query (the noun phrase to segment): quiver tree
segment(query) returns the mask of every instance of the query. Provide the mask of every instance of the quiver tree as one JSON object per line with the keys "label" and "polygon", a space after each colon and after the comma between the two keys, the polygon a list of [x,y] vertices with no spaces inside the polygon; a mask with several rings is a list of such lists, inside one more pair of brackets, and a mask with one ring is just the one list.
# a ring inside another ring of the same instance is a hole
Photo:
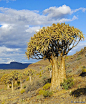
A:
{"label": "quiver tree", "polygon": [[8,78],[9,78],[9,74],[4,74],[1,78],[1,82],[3,82],[6,86],[7,84],[7,89],[9,89],[9,86],[10,82]]}
{"label": "quiver tree", "polygon": [[9,75],[8,79],[11,81],[12,87],[12,93],[13,91],[13,87],[14,81],[16,85],[17,83],[19,72],[17,71],[12,71]]}
{"label": "quiver tree", "polygon": [[19,74],[21,74],[19,72],[15,70],[15,72],[14,70],[11,74],[13,75],[13,78],[15,82],[16,85],[19,78]]}
{"label": "quiver tree", "polygon": [[[42,29],[41,29],[32,37],[31,38],[30,42],[28,44],[27,50],[26,54],[28,59],[32,58],[35,59],[48,59],[50,62],[52,66],[52,73],[51,86],[51,90],[55,90],[60,88],[60,83],[64,81],[62,80],[66,78],[65,65],[65,57],[72,48],[76,46],[79,42],[80,40],[84,39],[83,33],[78,29],[65,24],[66,23],[59,23],[57,24],[53,24],[53,25],[49,27],[49,26],[45,28],[44,26]],[[60,56],[61,59],[61,63],[59,68],[58,66],[58,56]]]}
{"label": "quiver tree", "polygon": [[30,82],[31,84],[32,78],[33,74],[34,76],[35,70],[33,69],[28,69],[24,71],[24,74],[28,76],[29,76]]}
{"label": "quiver tree", "polygon": [[10,73],[8,79],[11,83],[12,84],[11,89],[12,87],[12,93],[13,91],[13,82],[14,78],[12,73]]}

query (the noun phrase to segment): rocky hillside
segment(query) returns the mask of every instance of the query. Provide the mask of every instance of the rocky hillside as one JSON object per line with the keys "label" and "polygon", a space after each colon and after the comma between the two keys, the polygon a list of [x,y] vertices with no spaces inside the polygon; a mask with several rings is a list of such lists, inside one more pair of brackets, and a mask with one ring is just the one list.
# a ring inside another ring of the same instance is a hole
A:
{"label": "rocky hillside", "polygon": [[[4,86],[4,90],[3,88],[0,88],[0,104],[72,104],[70,103],[75,104],[75,103],[79,104],[82,103],[86,104],[86,47],[83,47],[85,48],[78,52],[73,55],[69,56],[67,56],[65,62],[66,60],[66,70],[67,78],[71,78],[72,77],[74,83],[72,87],[66,90],[63,88],[59,91],[53,92],[50,97],[46,97],[42,94],[44,90],[44,86],[48,83],[50,83],[50,73],[47,69],[46,67],[50,64],[48,60],[42,60],[35,63],[31,64],[26,68],[21,71],[22,72],[26,71],[24,70],[32,69],[36,70],[35,74],[32,78],[32,82],[30,84],[30,81],[26,79],[28,79],[28,77],[23,77],[22,81],[23,91],[21,92],[19,87],[14,87],[14,92],[11,91],[11,89],[5,89],[7,88],[3,85],[1,86]],[[7,71],[3,71],[3,69],[1,73],[0,71],[0,75],[2,76],[2,74],[7,73]],[[47,85],[48,89],[49,92],[49,85]]]}

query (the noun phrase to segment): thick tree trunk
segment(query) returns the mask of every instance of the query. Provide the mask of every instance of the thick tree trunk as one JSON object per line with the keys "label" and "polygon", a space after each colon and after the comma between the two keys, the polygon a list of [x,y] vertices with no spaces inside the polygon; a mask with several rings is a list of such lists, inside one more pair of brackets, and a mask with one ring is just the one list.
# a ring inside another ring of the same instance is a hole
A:
{"label": "thick tree trunk", "polygon": [[67,56],[61,56],[61,63],[59,73],[60,77],[60,81],[62,84],[65,78],[66,80],[66,76],[65,63],[65,57]]}
{"label": "thick tree trunk", "polygon": [[55,91],[58,89],[59,89],[60,85],[59,74],[58,65],[57,61],[58,63],[58,61],[57,57],[52,56],[51,58],[52,62],[51,60],[52,68],[52,73],[51,86],[50,90]]}

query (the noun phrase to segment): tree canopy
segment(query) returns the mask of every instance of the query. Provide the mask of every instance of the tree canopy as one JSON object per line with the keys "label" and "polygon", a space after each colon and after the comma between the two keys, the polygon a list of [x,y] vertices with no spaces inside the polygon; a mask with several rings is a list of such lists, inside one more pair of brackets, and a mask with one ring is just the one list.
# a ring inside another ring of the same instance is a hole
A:
{"label": "tree canopy", "polygon": [[68,25],[64,23],[60,23],[56,24],[52,24],[52,26],[44,27],[41,29],[32,37],[31,38],[30,43],[29,41],[26,54],[29,60],[31,58],[35,59],[39,59],[48,58],[50,60],[51,55],[57,56],[60,55],[67,55],[70,50],[78,44],[80,40],[84,39],[83,33],[78,29],[73,27],[74,26],[69,26],[69,23]]}

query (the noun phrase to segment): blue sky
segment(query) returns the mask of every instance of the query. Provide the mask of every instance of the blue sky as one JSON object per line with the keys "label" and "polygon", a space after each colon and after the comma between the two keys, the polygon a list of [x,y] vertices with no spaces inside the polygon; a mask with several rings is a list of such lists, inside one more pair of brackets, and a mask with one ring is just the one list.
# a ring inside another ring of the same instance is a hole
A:
{"label": "blue sky", "polygon": [[69,55],[72,55],[86,46],[86,0],[0,0],[0,63],[10,63],[11,61],[15,61],[24,63],[25,62],[29,62],[33,63],[39,61],[39,60],[30,59],[29,61],[25,56],[25,54],[27,46],[27,41],[28,43],[30,39],[35,33],[37,31],[44,26],[50,26],[54,23],[56,23],[60,22],[60,23],[64,22],[81,30],[83,33],[85,37],[85,40],[80,42],[78,45],[69,52]]}

